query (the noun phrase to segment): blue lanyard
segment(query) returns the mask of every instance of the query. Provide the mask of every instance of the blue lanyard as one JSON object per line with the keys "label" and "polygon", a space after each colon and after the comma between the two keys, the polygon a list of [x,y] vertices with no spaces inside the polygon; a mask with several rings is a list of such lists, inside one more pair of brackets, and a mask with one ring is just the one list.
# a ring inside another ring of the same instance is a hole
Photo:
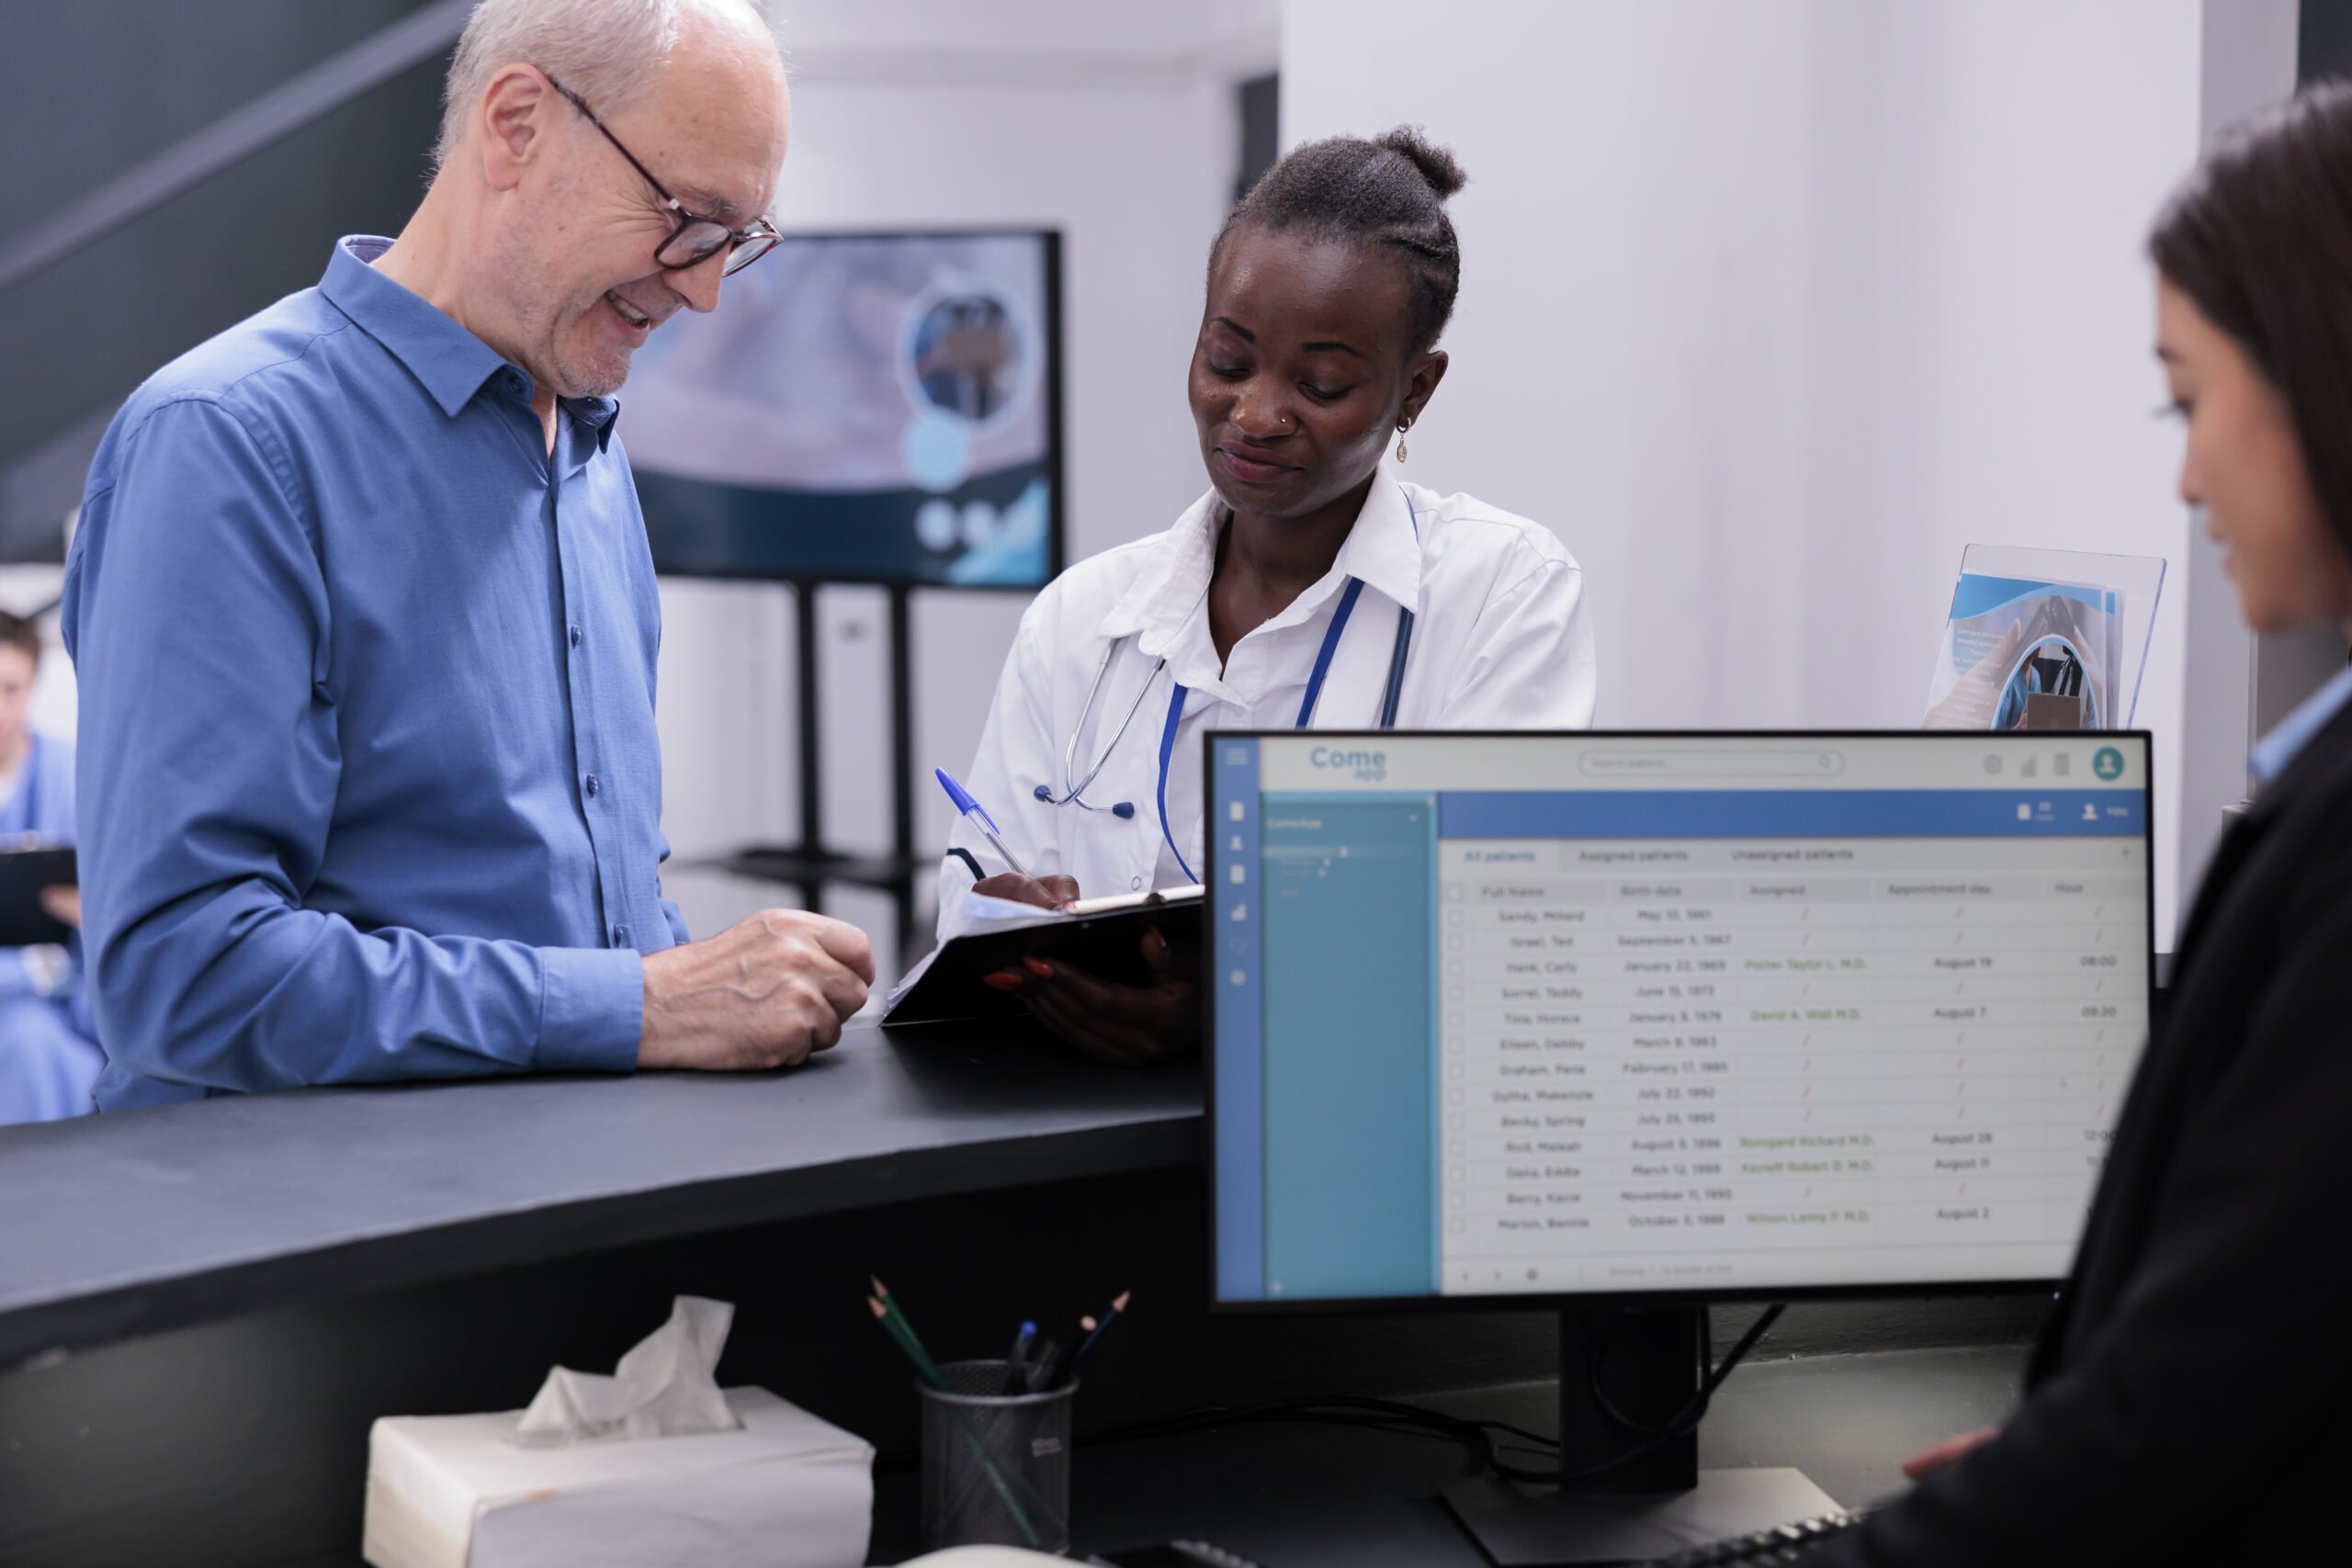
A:
{"label": "blue lanyard", "polygon": [[[1317,705],[1336,649],[1363,586],[1360,580],[1350,577],[1313,664],[1294,730],[1307,729]],[[1177,730],[1189,693],[1183,683],[1174,682],[1159,750],[1157,802],[1165,841],[1188,882],[1199,881],[1176,844],[1167,818],[1166,788]],[[1378,728],[1385,730],[1394,728],[1414,616],[1411,610],[1400,608],[1398,629],[1384,692]]]}

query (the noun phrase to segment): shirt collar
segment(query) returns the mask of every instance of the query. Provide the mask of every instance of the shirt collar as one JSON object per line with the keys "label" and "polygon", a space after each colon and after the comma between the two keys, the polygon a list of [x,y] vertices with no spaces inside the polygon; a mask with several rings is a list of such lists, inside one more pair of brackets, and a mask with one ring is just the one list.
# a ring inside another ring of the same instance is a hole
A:
{"label": "shirt collar", "polygon": [[[1098,625],[1097,635],[1114,639],[1138,634],[1140,650],[1154,658],[1161,655],[1204,598],[1213,571],[1216,536],[1228,513],[1213,489],[1188,510],[1151,549],[1131,585]],[[1363,506],[1338,554],[1326,587],[1352,577],[1405,608],[1418,610],[1422,557],[1416,520],[1403,488],[1384,475],[1376,477]],[[1318,602],[1323,593],[1312,590],[1300,603]]]}
{"label": "shirt collar", "polygon": [[[381,236],[356,235],[341,238],[335,245],[319,288],[326,299],[401,362],[448,417],[455,418],[493,377],[505,373],[514,378],[514,389],[526,400],[532,388],[529,376],[441,310],[379,271],[373,265],[394,243]],[[608,448],[616,423],[617,401],[608,398],[561,399],[563,409],[595,435],[600,452]]]}
{"label": "shirt collar", "polygon": [[2250,769],[2259,784],[2267,787],[2278,777],[2323,728],[2352,700],[2352,665],[2346,667],[2270,730],[2254,747],[2249,759]]}
{"label": "shirt collar", "polygon": [[577,398],[560,400],[561,405],[573,420],[594,434],[600,453],[607,451],[616,427],[619,404],[615,398]]}
{"label": "shirt collar", "polygon": [[[1113,605],[1097,627],[1098,635],[1114,639],[1148,632],[1163,644],[1196,606],[1206,591],[1213,570],[1216,537],[1226,513],[1222,503],[1212,490],[1188,509],[1151,548],[1125,592]],[[1157,658],[1159,649],[1145,650]]]}
{"label": "shirt collar", "polygon": [[1405,609],[1418,611],[1423,558],[1418,522],[1411,502],[1402,485],[1384,472],[1377,475],[1356,523],[1335,561],[1335,569],[1344,576],[1353,577]]}

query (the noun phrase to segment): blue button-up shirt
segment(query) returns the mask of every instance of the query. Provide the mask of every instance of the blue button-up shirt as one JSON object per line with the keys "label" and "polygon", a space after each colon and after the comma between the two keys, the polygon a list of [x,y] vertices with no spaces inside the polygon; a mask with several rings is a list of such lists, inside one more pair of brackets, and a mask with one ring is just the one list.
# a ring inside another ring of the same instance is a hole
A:
{"label": "blue button-up shirt", "polygon": [[63,627],[80,686],[81,874],[100,1037],[110,1060],[96,1091],[101,1109],[291,1085],[633,1066],[642,1021],[642,953],[684,940],[682,919],[661,895],[660,771],[654,713],[659,604],[641,515],[609,400],[566,400],[550,458],[527,376],[445,314],[369,265],[388,240],[341,241],[318,288],[293,295],[172,363],[130,397],[97,451],[68,565]]}

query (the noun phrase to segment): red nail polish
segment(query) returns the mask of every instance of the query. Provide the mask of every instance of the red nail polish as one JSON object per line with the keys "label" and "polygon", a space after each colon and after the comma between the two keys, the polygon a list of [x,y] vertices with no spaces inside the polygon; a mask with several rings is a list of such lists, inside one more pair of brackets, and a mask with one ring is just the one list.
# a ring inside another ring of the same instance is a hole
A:
{"label": "red nail polish", "polygon": [[1043,960],[1034,957],[1024,957],[1023,961],[1031,973],[1042,978],[1050,978],[1052,972],[1048,964]]}
{"label": "red nail polish", "polygon": [[984,984],[1002,991],[1012,991],[1020,988],[1023,981],[1021,976],[1009,972],[991,972],[981,976]]}

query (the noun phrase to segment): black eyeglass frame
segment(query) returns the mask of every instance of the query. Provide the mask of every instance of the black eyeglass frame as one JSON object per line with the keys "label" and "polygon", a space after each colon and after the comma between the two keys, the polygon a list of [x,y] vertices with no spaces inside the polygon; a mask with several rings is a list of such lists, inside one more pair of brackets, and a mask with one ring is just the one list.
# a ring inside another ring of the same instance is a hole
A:
{"label": "black eyeglass frame", "polygon": [[716,243],[684,261],[666,260],[665,254],[695,225],[707,225],[723,232],[729,250],[721,276],[732,276],[772,250],[783,236],[771,220],[763,215],[740,231],[713,216],[694,212],[674,197],[602,121],[584,98],[543,71],[550,85],[589,120],[657,194],[677,221],[671,234],[655,248],[654,260],[664,270],[682,271],[702,265],[718,251]]}

